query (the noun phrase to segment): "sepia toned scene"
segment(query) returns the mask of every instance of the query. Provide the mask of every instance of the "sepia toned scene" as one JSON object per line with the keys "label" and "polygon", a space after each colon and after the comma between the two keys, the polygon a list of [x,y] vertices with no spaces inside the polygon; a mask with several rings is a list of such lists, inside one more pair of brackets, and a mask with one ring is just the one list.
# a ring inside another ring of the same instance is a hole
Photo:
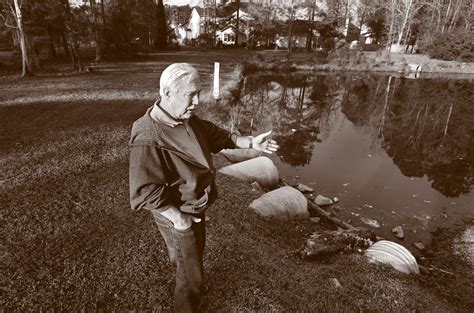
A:
{"label": "sepia toned scene", "polygon": [[0,305],[1,311],[314,312],[473,312],[474,301],[474,0],[0,0],[0,162],[2,283]]}

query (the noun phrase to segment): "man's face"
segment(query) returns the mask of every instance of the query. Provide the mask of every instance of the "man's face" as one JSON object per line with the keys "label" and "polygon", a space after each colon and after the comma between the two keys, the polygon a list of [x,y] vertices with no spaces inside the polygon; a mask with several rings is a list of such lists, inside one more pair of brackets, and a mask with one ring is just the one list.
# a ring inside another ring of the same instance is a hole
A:
{"label": "man's face", "polygon": [[169,110],[171,115],[179,119],[189,119],[193,113],[193,112],[199,103],[199,95],[201,90],[201,86],[199,76],[197,72],[194,72],[190,75],[186,76],[178,82],[173,90],[169,90],[169,97],[170,106]]}

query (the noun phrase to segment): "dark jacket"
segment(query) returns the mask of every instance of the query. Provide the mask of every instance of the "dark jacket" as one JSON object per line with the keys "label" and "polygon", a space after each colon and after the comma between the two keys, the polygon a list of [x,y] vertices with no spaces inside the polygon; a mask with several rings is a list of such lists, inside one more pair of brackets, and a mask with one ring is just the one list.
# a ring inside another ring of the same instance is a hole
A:
{"label": "dark jacket", "polygon": [[[130,163],[130,200],[132,209],[136,210],[141,209],[156,210],[160,213],[173,205],[184,212],[193,213],[201,213],[216,199],[217,195],[214,179],[215,171],[212,161],[211,153],[218,153],[221,149],[235,148],[235,144],[231,139],[231,134],[208,121],[202,120],[195,116],[190,117],[188,124],[193,130],[207,160],[208,164],[201,164],[191,155],[187,155],[185,147],[180,147],[178,143],[163,132],[161,124],[153,120],[150,116],[151,107],[143,117],[139,119],[133,124],[130,143],[131,148]],[[204,200],[207,205],[201,206]]]}

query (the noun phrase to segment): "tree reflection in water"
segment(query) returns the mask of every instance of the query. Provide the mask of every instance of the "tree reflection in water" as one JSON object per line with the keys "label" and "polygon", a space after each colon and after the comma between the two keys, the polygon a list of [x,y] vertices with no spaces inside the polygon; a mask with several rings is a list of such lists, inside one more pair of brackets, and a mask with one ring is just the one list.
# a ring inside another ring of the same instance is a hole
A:
{"label": "tree reflection in water", "polygon": [[[250,133],[254,130],[273,129],[275,138],[281,146],[279,153],[283,161],[293,166],[302,166],[308,164],[311,160],[316,143],[325,139],[335,126],[338,118],[347,118],[353,125],[362,129],[373,139],[373,145],[382,147],[405,176],[414,177],[422,177],[426,175],[432,183],[432,187],[448,197],[454,197],[471,192],[474,181],[473,169],[474,157],[474,106],[473,83],[466,80],[449,80],[429,79],[411,80],[393,77],[348,75],[344,76],[264,75],[248,76],[238,105],[239,114],[238,120],[239,128]],[[253,129],[249,129],[250,120],[253,120]]]}

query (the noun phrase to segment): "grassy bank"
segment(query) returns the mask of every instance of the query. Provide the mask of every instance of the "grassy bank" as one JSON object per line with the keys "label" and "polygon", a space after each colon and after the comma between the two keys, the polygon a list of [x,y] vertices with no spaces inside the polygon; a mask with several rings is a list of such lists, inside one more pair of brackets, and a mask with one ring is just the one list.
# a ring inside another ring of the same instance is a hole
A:
{"label": "grassy bank", "polygon": [[443,75],[450,75],[454,74],[463,75],[474,75],[474,63],[465,63],[453,61],[446,61],[431,59],[427,55],[406,54],[388,53],[384,51],[372,52],[361,52],[349,50],[342,50],[329,53],[313,52],[297,52],[289,56],[286,51],[262,51],[257,53],[248,63],[248,67],[250,71],[254,71],[259,70],[289,72],[296,71],[317,72],[334,71],[377,72],[395,73],[405,75],[413,73],[413,69],[410,69],[410,64],[420,66],[421,75],[429,76],[434,74]]}
{"label": "grassy bank", "polygon": [[[127,143],[132,122],[141,115],[156,97],[159,72],[168,63],[177,60],[178,56],[171,55],[145,63],[104,64],[101,71],[68,77],[19,80],[9,78],[1,80],[0,133],[2,207],[0,217],[4,222],[1,229],[3,273],[1,305],[6,311],[41,310],[168,310],[172,305],[171,286],[173,279],[167,259],[166,248],[148,212],[131,212],[128,201],[128,150]],[[302,261],[297,252],[308,235],[328,226],[301,222],[284,222],[261,218],[247,208],[251,201],[262,194],[247,184],[218,174],[220,198],[209,212],[208,235],[205,263],[208,291],[204,298],[204,308],[209,311],[374,311],[469,312],[473,297],[458,296],[468,293],[469,287],[465,281],[437,279],[443,289],[436,288],[423,276],[408,276],[382,266],[369,265],[363,256],[357,254],[338,256],[316,262]],[[210,81],[212,62],[190,55],[180,59],[197,64],[206,81]],[[215,160],[218,167],[225,165],[226,161],[218,155]],[[468,277],[462,268],[453,277]],[[222,59],[232,69],[237,63]],[[336,286],[334,278],[340,282],[341,287]]]}

